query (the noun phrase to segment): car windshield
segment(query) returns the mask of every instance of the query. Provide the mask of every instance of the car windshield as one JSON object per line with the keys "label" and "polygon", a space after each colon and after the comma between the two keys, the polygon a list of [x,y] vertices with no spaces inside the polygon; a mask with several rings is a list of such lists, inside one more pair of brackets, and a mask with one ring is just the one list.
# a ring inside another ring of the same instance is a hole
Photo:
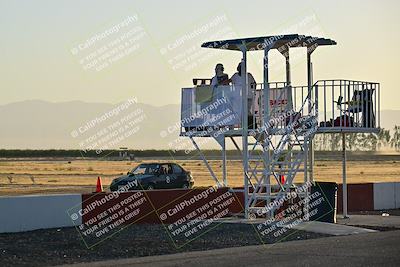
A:
{"label": "car windshield", "polygon": [[135,175],[151,174],[155,174],[155,172],[159,169],[159,165],[157,164],[141,164],[131,171],[131,173]]}

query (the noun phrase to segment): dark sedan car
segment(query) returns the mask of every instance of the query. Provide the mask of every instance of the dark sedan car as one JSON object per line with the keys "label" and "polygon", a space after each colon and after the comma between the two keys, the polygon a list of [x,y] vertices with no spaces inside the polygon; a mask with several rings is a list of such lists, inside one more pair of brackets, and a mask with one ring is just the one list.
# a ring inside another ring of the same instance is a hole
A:
{"label": "dark sedan car", "polygon": [[144,163],[139,165],[125,175],[117,178],[113,180],[110,186],[111,191],[115,191],[123,187],[129,187],[129,190],[140,190],[144,189],[148,190],[157,189],[189,188],[193,187],[194,181],[192,175],[177,164],[173,163]]}

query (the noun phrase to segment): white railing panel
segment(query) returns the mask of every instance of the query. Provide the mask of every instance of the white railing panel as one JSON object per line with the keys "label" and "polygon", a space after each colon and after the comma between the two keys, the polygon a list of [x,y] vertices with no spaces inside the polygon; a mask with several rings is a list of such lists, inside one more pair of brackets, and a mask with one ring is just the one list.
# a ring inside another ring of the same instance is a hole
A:
{"label": "white railing panel", "polygon": [[211,86],[200,86],[198,87],[182,89],[181,117],[182,123],[182,127],[186,127],[190,128],[195,127],[211,127],[215,126],[219,127],[232,126],[239,126],[241,123],[242,110],[241,99],[241,88],[236,88],[233,86],[220,86],[212,88]]}

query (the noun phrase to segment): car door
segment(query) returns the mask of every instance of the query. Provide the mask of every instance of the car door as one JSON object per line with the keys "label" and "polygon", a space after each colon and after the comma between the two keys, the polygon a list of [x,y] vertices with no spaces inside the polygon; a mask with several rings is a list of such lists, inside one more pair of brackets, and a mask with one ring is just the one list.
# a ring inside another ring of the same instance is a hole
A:
{"label": "car door", "polygon": [[168,171],[168,164],[160,164],[158,175],[155,177],[156,181],[156,187],[162,189],[169,188],[171,180],[167,173]]}
{"label": "car door", "polygon": [[135,180],[136,178],[139,184],[139,189],[146,189],[149,184],[153,184],[155,188],[156,186],[156,172],[159,168],[158,164],[143,164],[143,168],[142,169],[138,168],[135,170]]}
{"label": "car door", "polygon": [[167,174],[166,178],[167,188],[177,188],[178,180],[177,174],[173,171],[173,164],[168,164]]}
{"label": "car door", "polygon": [[163,183],[163,188],[170,189],[170,188],[174,188],[174,184],[176,179],[173,174],[172,167],[170,164],[162,164],[162,171],[163,173],[161,177],[160,175],[160,179]]}
{"label": "car door", "polygon": [[182,188],[184,183],[185,183],[187,179],[186,180],[186,175],[182,168],[176,164],[172,164],[172,168],[174,175],[174,188]]}

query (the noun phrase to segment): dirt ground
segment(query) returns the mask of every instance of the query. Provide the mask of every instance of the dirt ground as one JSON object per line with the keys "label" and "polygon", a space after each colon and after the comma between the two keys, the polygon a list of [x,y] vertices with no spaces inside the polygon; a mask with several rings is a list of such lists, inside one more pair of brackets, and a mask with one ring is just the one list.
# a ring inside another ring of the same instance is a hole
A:
{"label": "dirt ground", "polygon": [[[142,162],[163,162],[167,160],[150,160],[150,159],[135,161],[99,160],[89,159],[66,159],[62,160],[49,158],[45,159],[0,159],[0,195],[11,195],[53,193],[78,193],[91,192],[95,189],[97,177],[101,177],[105,189],[111,183],[112,179],[124,174]],[[389,182],[400,181],[400,155],[389,158],[377,155],[361,160],[354,158],[347,161],[347,183]],[[327,181],[340,183],[342,178],[342,162],[336,159],[315,159],[315,181]],[[187,170],[191,171],[195,181],[195,187],[214,185],[215,183],[203,162],[199,160],[174,160]],[[237,160],[230,160],[227,165],[228,175],[228,185],[234,187],[243,185],[242,170],[241,162]],[[218,160],[210,160],[210,164],[218,177],[222,176],[222,163]],[[296,176],[296,181],[300,182],[303,178],[302,172]]]}

